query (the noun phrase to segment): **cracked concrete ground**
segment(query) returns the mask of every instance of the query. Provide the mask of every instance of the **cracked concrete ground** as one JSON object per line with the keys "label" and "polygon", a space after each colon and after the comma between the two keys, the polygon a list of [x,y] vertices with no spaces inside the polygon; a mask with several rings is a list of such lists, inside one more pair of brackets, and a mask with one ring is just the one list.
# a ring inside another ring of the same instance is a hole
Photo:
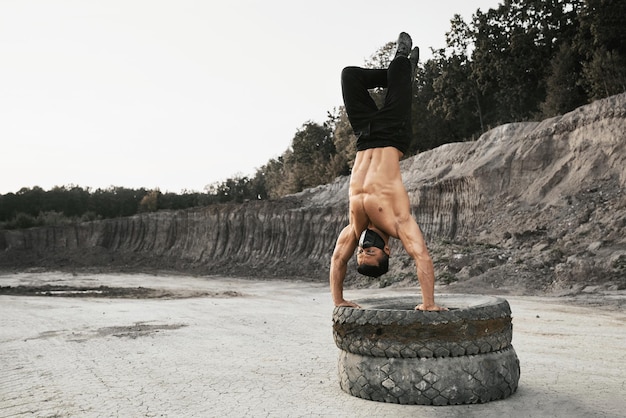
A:
{"label": "cracked concrete ground", "polygon": [[[60,273],[20,273],[0,275],[0,286],[65,286],[69,288],[119,287],[158,289],[164,297],[140,298],[105,298],[101,297],[0,295],[0,417],[148,416],[195,417],[291,417],[314,416],[355,417],[622,417],[626,408],[626,313],[621,305],[603,308],[574,305],[561,298],[508,297],[514,316],[513,344],[522,365],[518,392],[507,399],[480,405],[435,407],[396,405],[363,400],[341,392],[337,378],[337,350],[332,337],[332,308],[327,286],[313,283],[144,275],[75,275]],[[416,289],[367,289],[345,291],[349,298],[416,293]],[[623,293],[611,297],[624,298]]]}

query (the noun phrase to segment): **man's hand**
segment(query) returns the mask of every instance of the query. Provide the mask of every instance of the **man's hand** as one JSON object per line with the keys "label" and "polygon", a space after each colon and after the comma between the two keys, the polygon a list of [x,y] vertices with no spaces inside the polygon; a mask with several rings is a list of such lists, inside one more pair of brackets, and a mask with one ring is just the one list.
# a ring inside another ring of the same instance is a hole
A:
{"label": "man's hand", "polygon": [[361,309],[361,306],[352,301],[348,301],[344,299],[340,302],[335,304],[336,307],[349,307]]}
{"label": "man's hand", "polygon": [[415,307],[415,310],[426,311],[448,311],[448,308],[442,307],[435,305],[430,305],[420,304]]}
{"label": "man's hand", "polygon": [[347,269],[347,265],[355,250],[358,244],[357,238],[351,225],[347,225],[341,232],[338,238],[331,258],[330,275],[330,284],[331,296],[335,306],[345,306],[358,308],[358,305],[345,300],[343,296],[343,285]]}

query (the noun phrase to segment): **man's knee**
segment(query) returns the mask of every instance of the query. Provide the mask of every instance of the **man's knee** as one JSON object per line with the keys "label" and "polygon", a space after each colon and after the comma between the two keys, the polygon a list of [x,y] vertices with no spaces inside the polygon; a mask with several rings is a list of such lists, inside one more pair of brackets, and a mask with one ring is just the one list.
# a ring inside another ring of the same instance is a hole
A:
{"label": "man's knee", "polygon": [[342,80],[346,79],[353,78],[357,75],[356,74],[360,69],[359,67],[353,66],[348,66],[343,69],[341,74],[341,78]]}

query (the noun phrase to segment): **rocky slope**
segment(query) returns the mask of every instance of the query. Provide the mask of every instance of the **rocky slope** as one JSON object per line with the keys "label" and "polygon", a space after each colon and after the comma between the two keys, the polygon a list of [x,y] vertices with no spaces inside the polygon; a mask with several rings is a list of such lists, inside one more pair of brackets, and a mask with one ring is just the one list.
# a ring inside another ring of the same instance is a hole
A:
{"label": "rocky slope", "polygon": [[[587,105],[567,114],[540,122],[509,124],[492,129],[476,141],[446,145],[402,161],[402,170],[414,215],[426,235],[435,263],[438,283],[454,290],[470,291],[487,287],[494,291],[521,293],[590,291],[597,288],[626,289],[626,93]],[[329,260],[338,232],[347,222],[348,177],[280,200],[216,206],[191,210],[153,213],[124,218],[48,228],[0,232],[0,267],[7,269],[30,267],[141,270],[178,270],[197,273],[327,280]],[[348,284],[416,284],[413,262],[403,253],[399,241],[392,244],[392,264],[390,272],[377,281],[364,280],[351,273]]]}

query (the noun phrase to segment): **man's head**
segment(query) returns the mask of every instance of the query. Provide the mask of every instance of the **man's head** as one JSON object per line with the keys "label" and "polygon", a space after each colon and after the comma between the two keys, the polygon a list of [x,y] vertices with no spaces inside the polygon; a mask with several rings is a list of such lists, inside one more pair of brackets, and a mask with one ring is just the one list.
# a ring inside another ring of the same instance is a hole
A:
{"label": "man's head", "polygon": [[379,277],[388,271],[389,259],[389,249],[380,235],[371,229],[366,229],[361,235],[359,242],[357,253],[357,271],[361,274],[371,277]]}

